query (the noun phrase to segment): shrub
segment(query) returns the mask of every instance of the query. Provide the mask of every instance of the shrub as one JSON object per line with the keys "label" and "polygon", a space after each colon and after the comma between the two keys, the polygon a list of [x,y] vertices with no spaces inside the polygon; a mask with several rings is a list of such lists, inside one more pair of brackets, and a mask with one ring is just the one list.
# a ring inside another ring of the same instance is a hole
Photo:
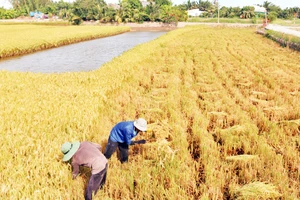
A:
{"label": "shrub", "polygon": [[275,12],[271,12],[268,14],[268,18],[271,22],[277,19],[277,13]]}

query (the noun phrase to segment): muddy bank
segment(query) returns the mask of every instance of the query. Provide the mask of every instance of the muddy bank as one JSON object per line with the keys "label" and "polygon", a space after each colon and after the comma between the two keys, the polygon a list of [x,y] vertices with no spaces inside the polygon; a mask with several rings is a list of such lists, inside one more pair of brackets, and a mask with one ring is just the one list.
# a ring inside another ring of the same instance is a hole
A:
{"label": "muddy bank", "polygon": [[[219,26],[240,27],[256,27],[260,25],[256,24],[249,24],[227,23],[210,23],[204,22],[206,23],[200,22],[182,22],[167,24],[169,23],[155,22],[131,23],[99,23],[99,21],[85,21],[81,24],[87,26],[99,25],[102,26],[127,26],[131,27],[131,31],[166,31],[173,30],[178,28],[182,28],[186,26],[197,25]],[[0,22],[22,23],[37,23],[68,22],[60,19],[38,19],[27,17],[23,18],[4,20],[0,20]]]}
{"label": "muddy bank", "polygon": [[280,38],[268,33],[267,33],[263,30],[257,30],[256,32],[259,34],[263,35],[268,38],[271,39],[276,42],[280,44],[282,47],[286,47],[300,52],[300,44],[289,41],[287,41],[283,38]]}
{"label": "muddy bank", "polygon": [[131,29],[131,31],[168,31],[177,29],[179,27],[175,24],[170,24],[158,22],[145,22],[140,24],[138,23],[107,23],[89,22],[84,22],[83,25],[91,25],[110,26],[129,26]]}
{"label": "muddy bank", "polygon": [[84,22],[83,25],[92,25],[111,26],[128,26],[132,28],[133,29],[168,29],[173,30],[171,29],[181,28],[186,26],[197,25],[219,26],[239,27],[255,27],[260,26],[257,24],[248,24],[228,23],[214,23],[190,22],[182,22],[167,24],[169,23],[155,22],[145,22],[140,24],[138,23],[108,23],[104,24],[96,22]]}

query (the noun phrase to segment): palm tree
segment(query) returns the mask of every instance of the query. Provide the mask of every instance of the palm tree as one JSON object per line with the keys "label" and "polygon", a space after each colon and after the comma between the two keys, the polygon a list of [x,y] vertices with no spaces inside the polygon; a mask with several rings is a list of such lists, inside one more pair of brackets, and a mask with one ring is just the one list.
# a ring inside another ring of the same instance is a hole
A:
{"label": "palm tree", "polygon": [[186,6],[188,11],[189,10],[190,10],[192,6],[191,2],[192,1],[188,0]]}
{"label": "palm tree", "polygon": [[254,7],[250,6],[244,6],[241,11],[240,17],[246,19],[247,19],[251,18],[255,16],[254,9]]}
{"label": "palm tree", "polygon": [[268,13],[270,10],[270,6],[272,6],[272,3],[267,1],[264,1],[263,6],[267,11]]}

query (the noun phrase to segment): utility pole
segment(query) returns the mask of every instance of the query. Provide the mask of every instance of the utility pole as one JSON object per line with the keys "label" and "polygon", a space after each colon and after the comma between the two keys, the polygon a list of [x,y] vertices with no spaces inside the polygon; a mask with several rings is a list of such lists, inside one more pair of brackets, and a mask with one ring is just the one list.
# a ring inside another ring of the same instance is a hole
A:
{"label": "utility pole", "polygon": [[218,25],[219,23],[219,9],[220,11],[219,4],[219,0],[217,0],[218,12]]}
{"label": "utility pole", "polygon": [[267,14],[267,9],[265,7],[265,17],[266,27],[268,25]]}
{"label": "utility pole", "polygon": [[216,23],[219,23],[219,0],[215,0],[214,3],[217,7],[218,11],[218,22]]}

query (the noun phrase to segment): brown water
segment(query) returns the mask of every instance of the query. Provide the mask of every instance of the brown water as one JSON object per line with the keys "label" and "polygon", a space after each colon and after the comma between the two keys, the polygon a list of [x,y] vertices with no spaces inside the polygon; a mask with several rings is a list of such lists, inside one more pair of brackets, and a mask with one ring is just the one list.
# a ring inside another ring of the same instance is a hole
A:
{"label": "brown water", "polygon": [[98,69],[103,64],[112,60],[113,58],[118,56],[137,45],[150,41],[166,33],[166,31],[149,31],[145,32],[139,31],[134,32],[129,32],[114,36],[98,39],[78,43],[42,51],[27,55],[15,57],[3,60],[0,61],[0,70],[16,71],[20,72],[53,73],[72,72],[89,71]]}

